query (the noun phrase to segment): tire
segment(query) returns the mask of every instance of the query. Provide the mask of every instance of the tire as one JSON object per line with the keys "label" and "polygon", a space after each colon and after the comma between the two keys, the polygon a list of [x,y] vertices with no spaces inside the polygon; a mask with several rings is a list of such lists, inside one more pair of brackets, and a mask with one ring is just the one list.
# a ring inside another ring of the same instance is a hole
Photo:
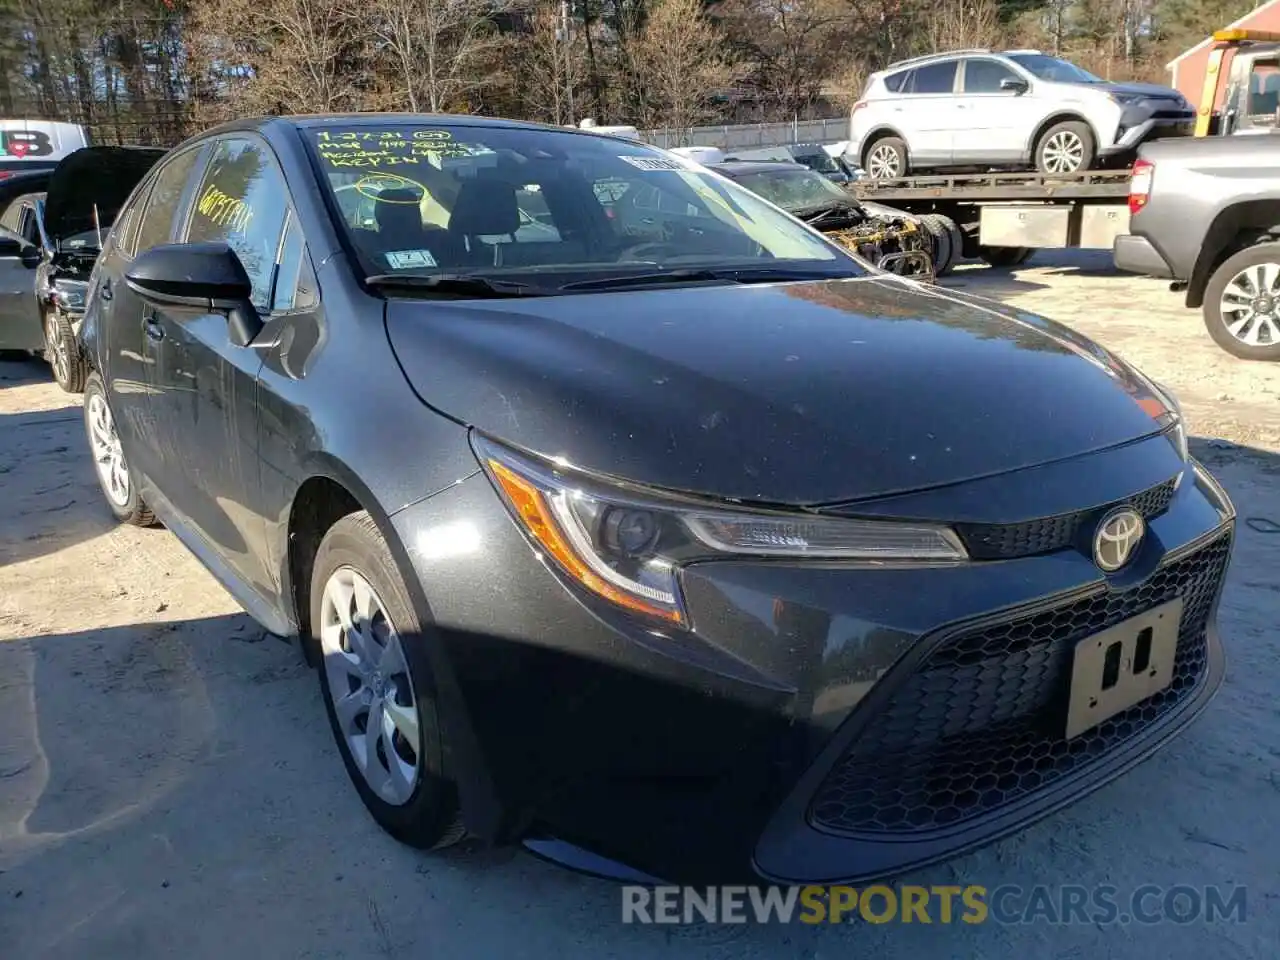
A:
{"label": "tire", "polygon": [[45,337],[44,359],[49,363],[56,382],[66,393],[83,394],[88,367],[69,319],[55,308],[45,310],[43,326]]}
{"label": "tire", "polygon": [[946,225],[947,218],[934,214],[925,214],[920,217],[920,221],[932,239],[932,253],[935,277],[943,276],[948,272],[954,259],[952,248],[951,234]]}
{"label": "tire", "polygon": [[120,448],[103,381],[95,371],[86,376],[83,407],[86,433],[100,487],[112,513],[121,522],[142,527],[155,525],[154,515],[139,493]]}
{"label": "tire", "polygon": [[951,261],[947,269],[949,274],[964,256],[965,238],[963,230],[952,218],[943,216],[943,219],[950,235],[951,245]]}
{"label": "tire", "polygon": [[[314,560],[311,584],[310,619],[312,640],[321,655],[318,671],[321,689],[336,744],[351,781],[374,820],[396,840],[419,849],[441,849],[465,837],[455,786],[445,765],[449,753],[439,721],[434,680],[424,647],[422,629],[405,585],[383,536],[366,511],[339,519],[323,537]],[[370,750],[364,732],[373,717],[385,716],[392,735],[381,734]],[[353,628],[382,624],[386,629],[354,630],[343,627],[340,612],[347,582],[354,588],[344,606]],[[387,707],[394,707],[399,716],[416,718],[416,726],[395,723]],[[369,597],[365,618],[354,608],[361,595]],[[352,739],[361,745],[370,774],[353,751]],[[407,753],[413,758],[412,781],[403,771]],[[417,744],[411,742],[405,729],[417,729]],[[371,590],[362,595],[359,579]],[[388,771],[401,771],[399,779]]]}
{"label": "tire", "polygon": [[1037,142],[1035,150],[1035,164],[1038,171],[1053,175],[1064,175],[1087,171],[1091,168],[1096,157],[1094,137],[1088,123],[1071,120],[1057,123],[1046,129]]}
{"label": "tire", "polygon": [[1004,267],[1009,268],[1017,266],[1025,262],[1032,254],[1031,248],[991,246],[983,246],[978,247],[979,256],[992,267]]}
{"label": "tire", "polygon": [[[1222,349],[1241,359],[1280,362],[1280,242],[1266,242],[1249,247],[1236,253],[1223,262],[1211,276],[1205,289],[1203,316],[1208,333]],[[1223,306],[1238,302],[1242,308],[1239,313],[1223,311]],[[1256,310],[1260,300],[1266,309],[1260,314]],[[1254,291],[1268,296],[1251,296]]]}
{"label": "tire", "polygon": [[889,135],[875,141],[867,148],[862,159],[862,166],[869,179],[877,180],[898,178],[907,176],[910,170],[906,145],[902,139]]}

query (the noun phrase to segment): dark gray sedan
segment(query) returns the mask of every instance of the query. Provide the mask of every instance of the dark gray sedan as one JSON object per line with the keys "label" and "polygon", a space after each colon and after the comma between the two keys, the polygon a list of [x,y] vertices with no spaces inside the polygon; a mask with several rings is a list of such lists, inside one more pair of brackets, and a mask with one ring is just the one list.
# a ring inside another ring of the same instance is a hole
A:
{"label": "dark gray sedan", "polygon": [[1223,654],[1213,620],[1232,545],[1234,511],[1217,482],[1190,457],[1174,398],[1107,351],[1048,320],[869,269],[822,236],[733,183],[656,149],[606,136],[480,118],[366,115],[268,119],[219,127],[174,149],[126,202],[94,271],[83,334],[91,365],[83,406],[90,447],[109,506],[123,522],[163,522],[268,630],[296,638],[318,675],[338,751],[366,808],[387,831],[411,845],[439,848],[468,834],[610,875],[688,880],[845,881],[899,872],[999,837],[1106,783],[1169,739],[1203,709],[1222,679]]}

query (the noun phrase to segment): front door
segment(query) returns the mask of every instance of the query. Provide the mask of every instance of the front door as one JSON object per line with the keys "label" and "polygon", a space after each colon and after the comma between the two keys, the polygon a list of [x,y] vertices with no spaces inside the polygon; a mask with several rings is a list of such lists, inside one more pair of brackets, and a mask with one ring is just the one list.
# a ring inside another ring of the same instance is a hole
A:
{"label": "front door", "polygon": [[[149,333],[157,345],[157,382],[153,397],[163,445],[178,459],[181,468],[170,474],[165,496],[193,530],[242,578],[265,596],[273,594],[274,571],[268,571],[261,545],[265,532],[260,501],[257,383],[264,359],[256,345],[238,346],[229,339],[226,317],[219,313],[154,309]],[[268,146],[255,138],[236,136],[215,141],[208,165],[193,190],[178,232],[178,241],[226,243],[235,251],[253,282],[253,304],[265,318],[272,311],[272,289],[288,207],[287,187]]]}
{"label": "front door", "polygon": [[[953,155],[956,163],[1017,163],[1026,159],[1029,141],[1040,119],[1043,108],[1029,88],[1031,84],[1005,65],[994,59],[976,57],[965,60],[961,80],[961,92],[957,99],[958,113],[965,118],[954,130]],[[1004,80],[1021,81],[1029,86],[1022,93],[1000,87]]]}
{"label": "front door", "polygon": [[[0,219],[0,234],[13,249],[0,252],[0,350],[37,350],[43,346],[43,336],[35,290],[35,260],[31,259],[38,256],[38,248],[29,238],[37,233],[32,201],[25,196],[14,201]],[[24,248],[27,253],[21,253],[18,248]]]}

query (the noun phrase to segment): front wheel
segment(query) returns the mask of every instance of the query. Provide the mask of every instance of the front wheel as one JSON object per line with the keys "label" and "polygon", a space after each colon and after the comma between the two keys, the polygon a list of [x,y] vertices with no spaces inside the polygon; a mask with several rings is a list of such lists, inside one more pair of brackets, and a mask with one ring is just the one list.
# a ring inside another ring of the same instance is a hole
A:
{"label": "front wheel", "polygon": [[1280,361],[1280,243],[1270,242],[1249,247],[1235,254],[1222,263],[1210,278],[1205,291],[1203,314],[1206,327],[1213,340],[1224,350],[1241,359]]}
{"label": "front wheel", "polygon": [[1080,121],[1063,121],[1052,126],[1043,133],[1036,146],[1035,155],[1036,169],[1043,173],[1054,175],[1073,174],[1089,170],[1095,159],[1095,146],[1092,132],[1088,124]]}
{"label": "front wheel", "polygon": [[331,727],[347,772],[366,808],[383,829],[405,844],[434,850],[451,844],[465,836],[453,783],[446,772],[444,735],[438,720],[435,689],[420,624],[386,541],[366,511],[342,517],[328,530],[318,549],[313,567],[310,611],[311,633],[321,655],[319,676]]}
{"label": "front wheel", "polygon": [[50,308],[44,313],[45,359],[49,364],[56,382],[65,392],[78,394],[84,391],[87,374],[87,365],[74,331],[68,318],[55,308]]}
{"label": "front wheel", "polygon": [[145,527],[155,523],[154,515],[139,493],[137,485],[128,468],[101,377],[95,372],[88,375],[85,382],[83,407],[86,432],[99,483],[110,509],[117,519],[125,523]]}

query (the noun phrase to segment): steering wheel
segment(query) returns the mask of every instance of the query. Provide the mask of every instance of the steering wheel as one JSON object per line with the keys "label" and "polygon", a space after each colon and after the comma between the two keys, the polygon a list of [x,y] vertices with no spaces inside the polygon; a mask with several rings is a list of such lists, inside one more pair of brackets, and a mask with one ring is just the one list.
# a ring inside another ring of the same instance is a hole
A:
{"label": "steering wheel", "polygon": [[[630,259],[662,259],[668,256],[678,256],[684,253],[673,243],[661,241],[647,241],[631,245],[620,250],[617,258],[618,262]],[[651,253],[650,257],[641,257],[642,253]]]}

